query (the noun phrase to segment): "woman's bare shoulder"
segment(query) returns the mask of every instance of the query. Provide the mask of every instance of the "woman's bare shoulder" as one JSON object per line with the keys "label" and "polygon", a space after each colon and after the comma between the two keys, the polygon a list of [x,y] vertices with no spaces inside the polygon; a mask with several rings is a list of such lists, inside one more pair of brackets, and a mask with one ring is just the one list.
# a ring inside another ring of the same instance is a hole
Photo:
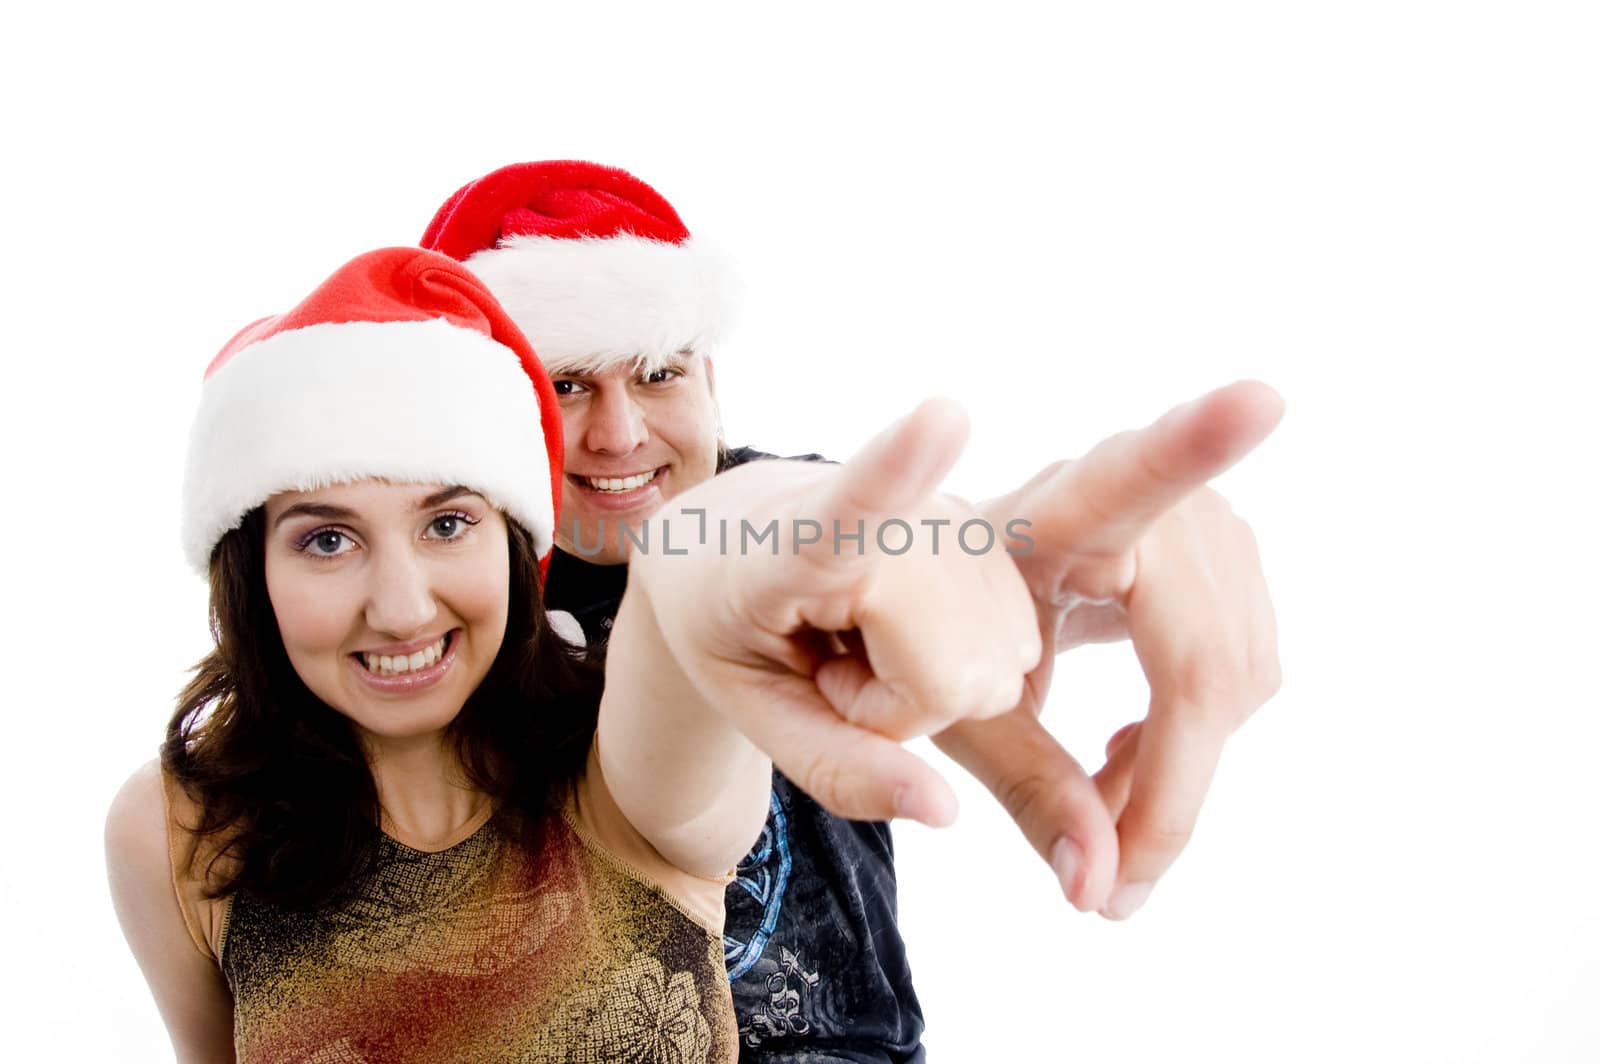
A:
{"label": "woman's bare shoulder", "polygon": [[113,799],[106,821],[106,843],[108,860],[121,864],[155,862],[164,872],[168,843],[167,824],[168,812],[160,763],[153,759],[134,771],[123,784]]}
{"label": "woman's bare shoulder", "polygon": [[166,912],[169,906],[175,909],[188,936],[200,953],[214,959],[219,954],[225,902],[208,896],[206,877],[221,870],[224,863],[213,863],[219,849],[217,839],[205,839],[195,833],[201,821],[201,807],[174,781],[164,773],[159,762],[153,759],[133,772],[113,799],[106,823],[106,861],[113,897],[120,911]]}

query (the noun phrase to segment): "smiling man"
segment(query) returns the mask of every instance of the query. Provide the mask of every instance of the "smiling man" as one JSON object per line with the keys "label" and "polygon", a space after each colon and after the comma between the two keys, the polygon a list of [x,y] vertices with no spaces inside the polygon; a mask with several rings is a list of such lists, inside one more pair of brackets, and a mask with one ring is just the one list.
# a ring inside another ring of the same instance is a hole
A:
{"label": "smiling man", "polygon": [[[662,504],[722,469],[770,455],[722,448],[711,358],[727,316],[727,288],[722,263],[694,241],[671,205],[647,184],[620,170],[575,161],[511,165],[468,184],[439,209],[421,244],[466,262],[528,335],[550,374],[563,410],[566,474],[559,525],[546,583],[546,605],[573,613],[591,643],[604,642],[627,583],[628,526],[638,535]],[[745,1059],[893,1062],[921,1060],[923,1022],[897,922],[892,844],[887,824],[836,818],[776,770],[767,827],[727,893],[726,954]]]}
{"label": "smiling man", "polygon": [[[1030,675],[1024,700],[1010,714],[947,729],[935,741],[1001,799],[1076,907],[1119,919],[1135,912],[1187,841],[1224,741],[1277,687],[1276,631],[1251,532],[1205,484],[1254,447],[1276,425],[1282,402],[1264,386],[1241,383],[1173,412],[1145,429],[1113,438],[1076,463],[1058,463],[981,509],[998,530],[1014,519],[1030,521],[1035,550],[1019,562],[1047,638],[1059,652],[1083,642],[1130,638],[1150,681],[1147,717],[1113,737],[1106,766],[1091,779],[1036,718],[1050,684],[1052,654]],[[574,613],[591,642],[604,641],[626,585],[629,539],[666,501],[721,470],[772,456],[721,445],[711,357],[725,319],[722,271],[656,190],[623,171],[578,161],[510,165],[462,187],[434,216],[422,244],[466,262],[522,328],[553,377],[563,411],[566,454],[562,514],[546,585],[547,604]],[[727,894],[725,950],[745,1061],[892,1062],[923,1060],[923,1023],[896,917],[896,883],[888,824],[834,817],[776,770],[767,826]]]}
{"label": "smiling man", "polygon": [[560,401],[568,448],[560,546],[565,550],[602,566],[624,564],[633,541],[623,535],[624,526],[637,536],[646,534],[646,520],[668,499],[717,472],[718,413],[713,395],[710,362],[687,350],[654,367],[617,366],[587,373],[567,372],[552,377]]}

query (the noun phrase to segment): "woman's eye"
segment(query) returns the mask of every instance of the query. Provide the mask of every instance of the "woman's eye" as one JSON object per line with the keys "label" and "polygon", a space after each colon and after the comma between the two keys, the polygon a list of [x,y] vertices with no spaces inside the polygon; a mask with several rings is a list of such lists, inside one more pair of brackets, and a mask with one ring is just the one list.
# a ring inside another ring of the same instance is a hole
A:
{"label": "woman's eye", "polygon": [[664,383],[681,375],[679,370],[668,368],[654,370],[644,376],[643,382],[647,384],[655,384]]}
{"label": "woman's eye", "polygon": [[565,397],[576,395],[579,390],[578,382],[570,379],[557,379],[552,381],[553,390],[558,397]]}
{"label": "woman's eye", "polygon": [[430,525],[430,532],[434,538],[449,540],[461,537],[470,525],[474,523],[463,514],[445,514],[435,518]]}
{"label": "woman's eye", "polygon": [[349,540],[343,533],[333,530],[321,530],[313,534],[304,541],[302,548],[313,554],[324,556],[333,556],[344,552]]}

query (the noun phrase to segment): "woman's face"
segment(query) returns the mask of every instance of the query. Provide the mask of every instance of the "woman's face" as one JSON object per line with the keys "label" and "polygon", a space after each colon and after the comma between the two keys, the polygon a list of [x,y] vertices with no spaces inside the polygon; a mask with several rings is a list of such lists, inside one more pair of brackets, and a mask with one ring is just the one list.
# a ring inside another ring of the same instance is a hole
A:
{"label": "woman's face", "polygon": [[489,670],[503,642],[508,615],[509,569],[507,528],[503,516],[478,494],[460,486],[401,484],[366,480],[317,490],[280,493],[266,502],[266,585],[289,661],[304,683],[321,700],[353,721],[370,739],[401,740],[438,732],[450,723]]}

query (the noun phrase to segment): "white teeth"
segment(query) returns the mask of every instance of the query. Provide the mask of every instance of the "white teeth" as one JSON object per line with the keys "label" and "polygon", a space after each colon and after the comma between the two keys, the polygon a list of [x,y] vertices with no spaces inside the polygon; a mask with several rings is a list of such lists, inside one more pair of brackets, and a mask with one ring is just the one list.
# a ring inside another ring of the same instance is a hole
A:
{"label": "white teeth", "polygon": [[600,491],[613,492],[622,492],[636,489],[652,481],[656,475],[656,471],[652,470],[646,473],[639,474],[623,478],[585,477],[585,481],[593,488]]}
{"label": "white teeth", "polygon": [[437,663],[443,656],[447,637],[441,637],[437,642],[409,655],[392,656],[369,653],[361,653],[362,660],[368,670],[380,676],[393,676],[425,668]]}

